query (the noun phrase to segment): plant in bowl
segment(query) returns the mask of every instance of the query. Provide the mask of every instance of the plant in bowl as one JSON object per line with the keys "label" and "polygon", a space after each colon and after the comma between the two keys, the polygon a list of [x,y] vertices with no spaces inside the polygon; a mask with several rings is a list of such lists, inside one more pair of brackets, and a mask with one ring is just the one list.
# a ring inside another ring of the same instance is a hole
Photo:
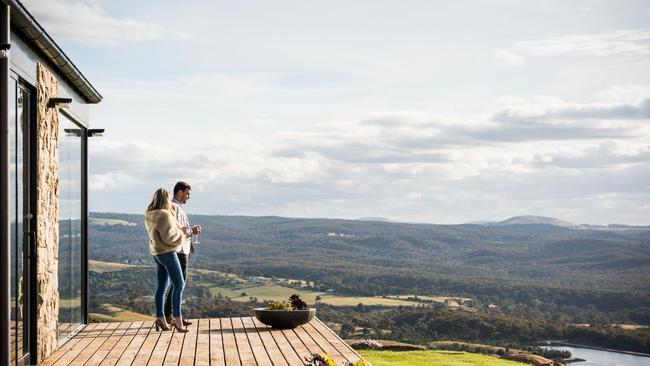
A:
{"label": "plant in bowl", "polygon": [[290,297],[288,302],[271,302],[267,307],[254,309],[254,315],[259,321],[274,328],[285,329],[291,329],[309,322],[315,315],[316,309],[312,308],[308,308],[307,304],[301,299],[299,295],[295,294]]}

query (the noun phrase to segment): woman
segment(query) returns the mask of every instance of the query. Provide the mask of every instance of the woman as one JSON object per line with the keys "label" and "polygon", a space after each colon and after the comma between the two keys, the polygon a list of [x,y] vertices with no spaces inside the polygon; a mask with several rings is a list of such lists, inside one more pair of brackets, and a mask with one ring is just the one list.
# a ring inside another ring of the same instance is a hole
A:
{"label": "woman", "polygon": [[189,229],[179,225],[174,216],[171,201],[171,194],[167,190],[160,188],[154,193],[153,198],[145,214],[145,224],[148,232],[150,253],[154,256],[157,267],[158,286],[155,295],[156,317],[155,325],[156,329],[169,330],[164,315],[163,309],[166,289],[170,278],[172,283],[172,310],[173,320],[170,324],[179,332],[187,332],[188,330],[183,328],[183,323],[181,311],[181,300],[185,283],[182,275],[181,266],[176,253],[180,248],[186,238]]}

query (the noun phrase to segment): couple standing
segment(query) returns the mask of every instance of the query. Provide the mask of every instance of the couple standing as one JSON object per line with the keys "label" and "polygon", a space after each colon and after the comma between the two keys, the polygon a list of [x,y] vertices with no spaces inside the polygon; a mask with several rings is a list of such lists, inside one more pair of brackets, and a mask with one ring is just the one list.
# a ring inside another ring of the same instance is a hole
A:
{"label": "couple standing", "polygon": [[[201,233],[200,225],[190,226],[187,215],[182,206],[189,200],[191,192],[191,186],[184,182],[177,182],[174,188],[172,198],[170,192],[160,187],[154,194],[145,214],[145,222],[149,238],[149,249],[157,265],[157,277],[158,283],[155,295],[156,318],[155,325],[156,329],[169,330],[170,325],[180,332],[187,332],[186,327],[192,323],[183,319],[181,311],[182,294],[187,277],[187,265],[189,257],[194,253],[194,246],[192,242],[192,235],[197,235]],[[171,291],[167,290],[171,279]]]}

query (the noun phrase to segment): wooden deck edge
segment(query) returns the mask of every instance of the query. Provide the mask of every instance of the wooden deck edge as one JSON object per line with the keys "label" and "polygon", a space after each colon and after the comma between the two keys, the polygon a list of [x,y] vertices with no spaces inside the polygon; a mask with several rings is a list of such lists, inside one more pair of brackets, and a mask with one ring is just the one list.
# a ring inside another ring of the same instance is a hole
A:
{"label": "wooden deck edge", "polygon": [[322,321],[318,318],[315,316],[313,320],[315,320],[318,322],[325,328],[335,337],[346,347],[352,352],[356,355],[362,360],[369,366],[373,366],[372,365],[369,361],[362,357],[359,353],[340,337],[329,327]]}

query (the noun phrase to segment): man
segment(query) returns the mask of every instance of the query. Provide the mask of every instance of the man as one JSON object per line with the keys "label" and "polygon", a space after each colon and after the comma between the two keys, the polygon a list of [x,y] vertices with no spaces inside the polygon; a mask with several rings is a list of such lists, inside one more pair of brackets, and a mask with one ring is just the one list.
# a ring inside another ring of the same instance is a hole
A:
{"label": "man", "polygon": [[[186,213],[182,205],[184,205],[190,198],[191,190],[191,186],[185,182],[179,181],[174,187],[173,193],[174,197],[171,204],[174,206],[176,218],[180,225],[184,227],[191,227]],[[189,258],[194,252],[194,245],[192,242],[192,233],[197,235],[201,233],[201,225],[196,225],[188,232],[187,237],[181,248],[177,253],[181,268],[183,277],[185,282],[187,281],[187,265]],[[168,324],[172,319],[171,291],[167,291],[164,309]],[[187,326],[193,323],[183,319],[183,325]]]}

